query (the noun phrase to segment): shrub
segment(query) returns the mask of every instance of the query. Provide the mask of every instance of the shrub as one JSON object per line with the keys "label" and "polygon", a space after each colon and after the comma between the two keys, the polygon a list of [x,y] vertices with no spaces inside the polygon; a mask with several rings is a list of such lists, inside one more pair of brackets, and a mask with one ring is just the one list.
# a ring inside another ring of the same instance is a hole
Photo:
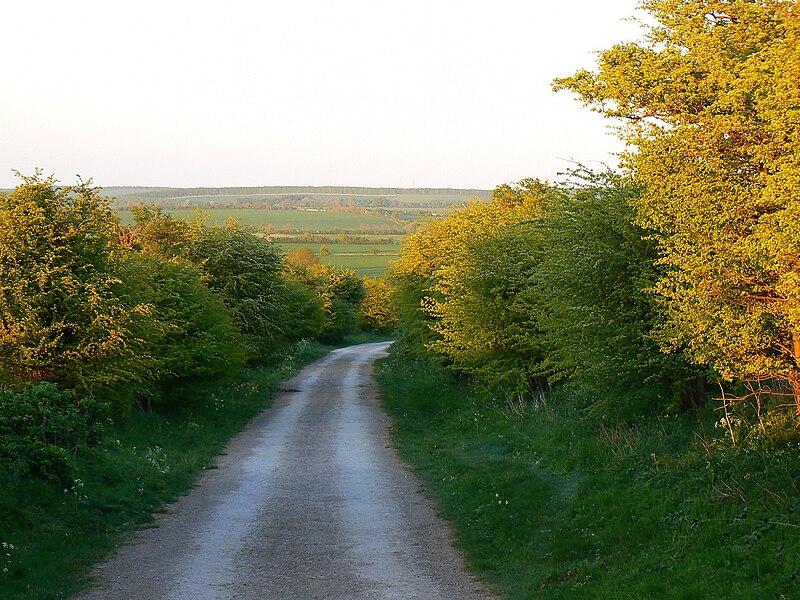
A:
{"label": "shrub", "polygon": [[242,342],[242,336],[233,320],[233,316],[220,297],[204,284],[200,270],[188,261],[177,258],[170,260],[142,254],[130,254],[124,258],[120,267],[127,301],[141,308],[134,325],[137,354],[141,363],[149,365],[147,371],[137,378],[132,377],[126,390],[120,390],[119,395],[135,400],[131,395],[158,400],[164,392],[210,384],[239,371],[244,365],[246,357]]}
{"label": "shrub", "polygon": [[331,342],[341,341],[346,335],[353,332],[357,326],[358,316],[358,309],[365,295],[365,290],[363,279],[356,271],[318,263],[309,267],[302,276],[303,280],[315,290],[323,305],[323,311],[325,316],[323,328],[320,335],[321,340]]}
{"label": "shrub", "polygon": [[44,179],[39,171],[32,177],[23,177],[23,183],[6,196],[0,196],[0,369],[0,382],[17,386],[29,381],[52,381],[77,390],[82,395],[101,394],[128,376],[134,357],[127,346],[129,315],[116,294],[117,280],[110,269],[117,222],[106,201],[87,183],[60,188],[52,177]]}
{"label": "shrub", "polygon": [[77,398],[72,391],[59,389],[55,384],[42,382],[28,385],[19,390],[5,389],[0,391],[0,474],[22,477],[31,475],[61,481],[67,480],[71,470],[71,459],[81,448],[98,442],[103,432],[105,423],[105,405],[92,398]]}
{"label": "shrub", "polygon": [[250,355],[257,360],[264,360],[286,345],[287,332],[283,320],[284,306],[281,295],[284,290],[282,271],[284,260],[280,249],[273,243],[234,226],[212,227],[201,232],[193,243],[188,257],[200,267],[210,288],[219,294],[226,305],[232,312],[236,323],[245,335]]}

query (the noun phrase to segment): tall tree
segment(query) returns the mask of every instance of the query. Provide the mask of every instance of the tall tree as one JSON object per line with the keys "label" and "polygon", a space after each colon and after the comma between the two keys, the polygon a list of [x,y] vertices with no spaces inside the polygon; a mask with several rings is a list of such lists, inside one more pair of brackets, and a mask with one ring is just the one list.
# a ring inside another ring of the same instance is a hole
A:
{"label": "tall tree", "polygon": [[709,363],[727,380],[778,382],[777,391],[789,392],[800,411],[800,174],[800,23],[794,0],[643,0],[640,5],[652,19],[644,42],[618,45],[600,54],[596,72],[583,71],[555,82],[555,88],[575,91],[586,104],[621,123],[620,131],[632,150],[624,157],[632,175],[646,190],[635,204],[639,224],[655,232],[666,273],[654,287],[668,315],[657,334],[665,351],[683,348],[697,363]]}

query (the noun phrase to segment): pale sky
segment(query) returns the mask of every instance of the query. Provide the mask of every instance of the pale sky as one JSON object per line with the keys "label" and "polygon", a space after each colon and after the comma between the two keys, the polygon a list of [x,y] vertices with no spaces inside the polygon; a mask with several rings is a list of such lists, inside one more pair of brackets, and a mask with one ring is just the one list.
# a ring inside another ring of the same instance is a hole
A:
{"label": "pale sky", "polygon": [[66,183],[74,183],[76,173],[101,185],[209,186],[324,185],[487,188],[526,177],[553,179],[573,159],[591,165],[597,160],[616,165],[614,153],[623,149],[602,118],[583,107],[568,93],[551,92],[551,79],[594,64],[596,51],[638,36],[638,26],[625,19],[634,15],[637,0],[565,0],[550,2],[499,0],[372,0],[150,1],[14,0],[3,5],[0,63],[4,81],[0,95],[0,187],[15,186],[12,168],[31,174],[37,165]]}

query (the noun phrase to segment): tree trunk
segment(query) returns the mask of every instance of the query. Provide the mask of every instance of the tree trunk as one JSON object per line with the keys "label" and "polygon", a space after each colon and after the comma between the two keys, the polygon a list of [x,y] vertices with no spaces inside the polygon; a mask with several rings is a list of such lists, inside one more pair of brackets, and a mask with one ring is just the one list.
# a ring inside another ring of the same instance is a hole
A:
{"label": "tree trunk", "polygon": [[699,375],[688,382],[686,387],[680,392],[680,400],[681,408],[685,411],[697,411],[705,402],[707,394],[705,377]]}
{"label": "tree trunk", "polygon": [[[796,374],[791,381],[792,391],[798,415],[800,415],[800,377]],[[794,358],[796,366],[796,373],[800,370],[800,333],[794,333],[792,338]]]}

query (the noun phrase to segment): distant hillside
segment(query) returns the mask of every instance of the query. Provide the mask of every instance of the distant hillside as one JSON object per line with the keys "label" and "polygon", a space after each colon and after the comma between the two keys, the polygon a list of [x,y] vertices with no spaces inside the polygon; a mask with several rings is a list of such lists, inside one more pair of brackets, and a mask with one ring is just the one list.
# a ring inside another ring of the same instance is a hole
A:
{"label": "distant hillside", "polygon": [[441,209],[473,199],[488,200],[492,190],[437,188],[381,188],[326,186],[317,187],[289,186],[193,188],[112,187],[103,188],[103,194],[114,198],[114,204],[118,209],[139,204],[148,204],[169,208],[198,206],[206,208],[221,207],[262,208],[321,208],[333,206],[414,210]]}

